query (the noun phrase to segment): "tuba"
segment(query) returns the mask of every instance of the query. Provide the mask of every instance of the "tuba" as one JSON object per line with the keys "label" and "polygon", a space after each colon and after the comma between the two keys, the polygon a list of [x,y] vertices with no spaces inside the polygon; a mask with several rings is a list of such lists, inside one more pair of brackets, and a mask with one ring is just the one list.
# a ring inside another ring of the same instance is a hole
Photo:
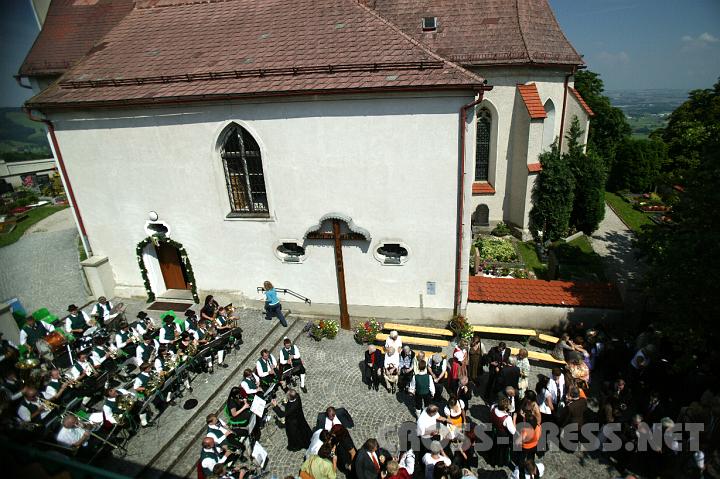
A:
{"label": "tuba", "polygon": [[134,406],[136,404],[137,400],[134,395],[130,394],[125,394],[117,398],[117,404],[118,408],[124,412],[130,411]]}

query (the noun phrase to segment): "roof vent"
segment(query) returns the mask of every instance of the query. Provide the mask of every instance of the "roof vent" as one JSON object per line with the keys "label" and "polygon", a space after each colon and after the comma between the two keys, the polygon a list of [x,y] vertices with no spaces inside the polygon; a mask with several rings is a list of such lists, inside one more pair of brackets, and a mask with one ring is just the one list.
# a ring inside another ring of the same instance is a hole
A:
{"label": "roof vent", "polygon": [[423,17],[422,20],[422,30],[425,32],[433,32],[437,30],[437,17]]}

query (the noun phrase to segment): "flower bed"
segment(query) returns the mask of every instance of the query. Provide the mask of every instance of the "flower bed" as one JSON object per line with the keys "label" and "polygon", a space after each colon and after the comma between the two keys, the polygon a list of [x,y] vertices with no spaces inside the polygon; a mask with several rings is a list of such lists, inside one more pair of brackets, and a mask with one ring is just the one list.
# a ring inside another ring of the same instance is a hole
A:
{"label": "flower bed", "polygon": [[357,342],[361,344],[364,343],[370,343],[374,341],[376,336],[382,329],[382,324],[378,322],[374,317],[364,322],[359,322],[354,329],[354,337]]}
{"label": "flower bed", "polygon": [[515,247],[514,240],[507,238],[486,237],[478,237],[474,244],[476,251],[475,263],[477,272],[487,276],[501,277],[528,278],[528,272]]}

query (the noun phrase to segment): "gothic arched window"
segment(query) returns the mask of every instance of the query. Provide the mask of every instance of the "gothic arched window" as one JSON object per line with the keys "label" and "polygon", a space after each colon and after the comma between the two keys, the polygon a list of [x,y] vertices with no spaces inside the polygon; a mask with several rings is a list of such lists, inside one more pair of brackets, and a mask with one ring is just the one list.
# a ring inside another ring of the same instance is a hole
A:
{"label": "gothic arched window", "polygon": [[476,144],[475,167],[475,181],[488,181],[489,175],[490,144],[491,140],[492,115],[488,108],[483,107],[478,112],[476,128]]}
{"label": "gothic arched window", "polygon": [[230,216],[268,216],[269,212],[260,149],[258,144],[248,131],[238,125],[232,124],[224,134],[221,151],[231,210]]}

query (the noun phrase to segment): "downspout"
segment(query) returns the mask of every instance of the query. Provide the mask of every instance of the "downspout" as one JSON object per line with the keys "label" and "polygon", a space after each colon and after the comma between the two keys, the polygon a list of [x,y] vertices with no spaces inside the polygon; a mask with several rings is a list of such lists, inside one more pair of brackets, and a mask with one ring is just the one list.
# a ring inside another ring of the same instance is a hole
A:
{"label": "downspout", "polygon": [[29,120],[44,123],[47,127],[56,159],[60,168],[60,172],[64,183],[66,187],[71,206],[74,210],[81,236],[82,243],[88,258],[92,256],[92,251],[89,244],[88,237],[79,209],[69,177],[67,173],[66,169],[59,145],[57,140],[53,123],[48,119],[33,116],[31,108],[24,108]]}
{"label": "downspout", "polygon": [[576,71],[576,67],[574,65],[571,73],[565,75],[564,84],[564,92],[562,110],[561,115],[560,132],[558,144],[560,153],[562,149],[564,137],[564,126],[566,110],[567,99],[568,93],[568,88],[569,78],[574,75]]}
{"label": "downspout", "polygon": [[465,158],[466,154],[465,143],[466,133],[467,111],[482,102],[485,91],[492,89],[492,87],[484,87],[479,90],[479,95],[477,99],[461,107],[459,113],[459,135],[460,147],[459,152],[457,210],[457,227],[456,250],[455,294],[453,314],[458,315],[461,309],[462,297],[461,292],[462,262],[464,223],[463,219],[464,213],[464,200]]}

